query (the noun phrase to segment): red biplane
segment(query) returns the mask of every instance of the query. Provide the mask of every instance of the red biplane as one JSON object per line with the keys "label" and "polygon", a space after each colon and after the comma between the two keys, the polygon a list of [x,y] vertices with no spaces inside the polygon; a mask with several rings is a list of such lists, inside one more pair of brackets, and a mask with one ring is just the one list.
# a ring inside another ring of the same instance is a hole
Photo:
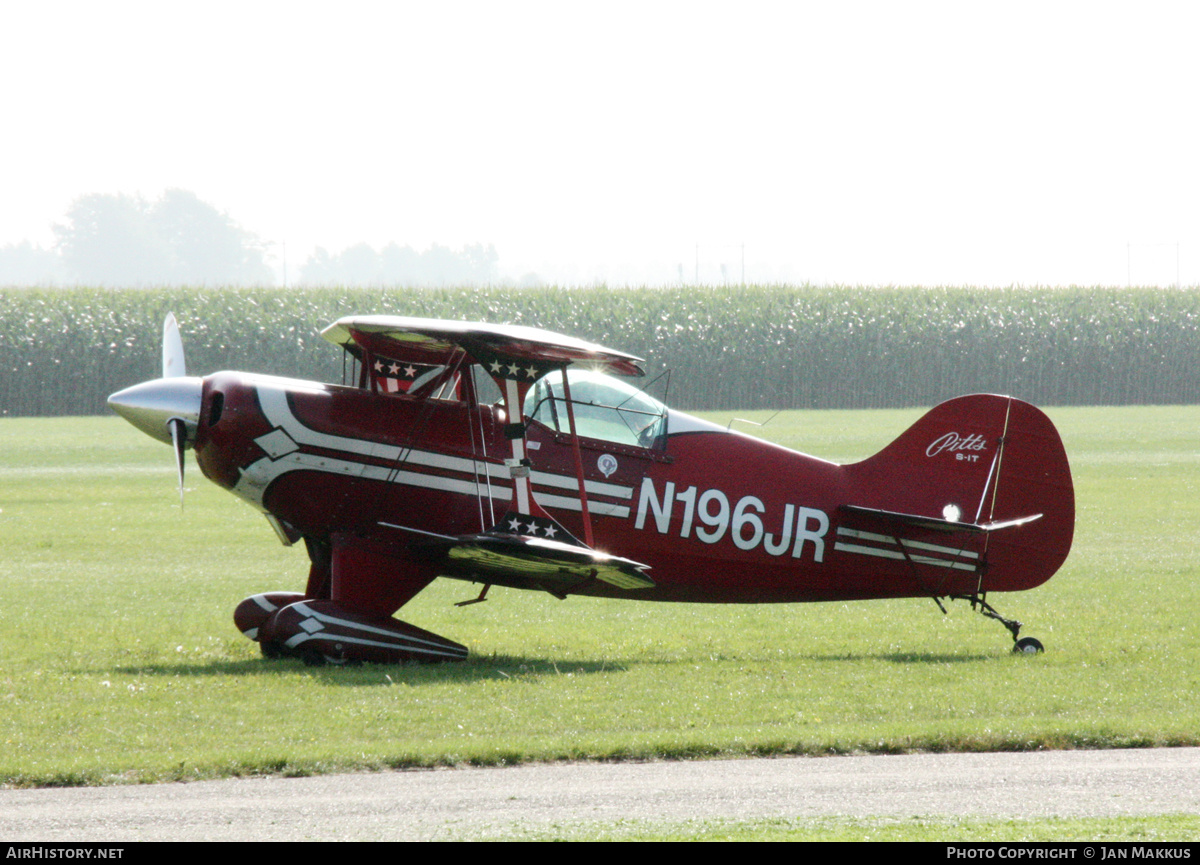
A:
{"label": "red biplane", "polygon": [[1074,494],[1068,462],[1056,428],[1040,410],[1011,396],[971,395],[941,403],[875,456],[846,466],[817,459],[673,410],[617,377],[644,374],[639,358],[566,336],[529,327],[381,316],[351,316],[333,323],[321,335],[347,352],[350,385],[335,385],[239,372],[187,377],[178,328],[170,315],[164,329],[163,378],[126,388],[108,399],[116,411],[144,432],[174,446],[182,495],[184,449],[191,447],[204,474],[263,512],[283,544],[304,541],[311,563],[305,592],[270,592],[247,598],[235,611],[235,623],[268,657],[299,656],[312,663],[465,659],[466,647],[392,617],[394,613],[438,576],[482,583],[481,601],[493,585],[552,593],[680,602],[761,603],[920,597],[962,599],[1010,629],[1016,651],[1042,651],[1038,641],[1019,637],[1021,623],[1001,617],[986,601],[986,593],[1032,589],[1052,576],[1068,555],[1074,528]]}

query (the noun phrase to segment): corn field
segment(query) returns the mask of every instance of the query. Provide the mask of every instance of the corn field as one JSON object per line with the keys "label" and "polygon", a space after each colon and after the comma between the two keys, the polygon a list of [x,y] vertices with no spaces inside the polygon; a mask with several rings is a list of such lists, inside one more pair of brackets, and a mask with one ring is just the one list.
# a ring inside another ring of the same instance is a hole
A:
{"label": "corn field", "polygon": [[891,288],[753,286],[720,288],[458,289],[0,289],[0,416],[103,414],[108,393],[159,374],[161,326],[167,311],[177,314],[192,375],[232,368],[336,382],[342,380],[342,352],[319,337],[319,329],[344,314],[389,314],[525,324],[554,330],[646,357],[649,380],[668,372],[648,387],[656,396],[684,409],[924,407],[961,393],[1005,392],[1042,405],[1173,404],[1200,402],[1200,289],[1139,288]]}

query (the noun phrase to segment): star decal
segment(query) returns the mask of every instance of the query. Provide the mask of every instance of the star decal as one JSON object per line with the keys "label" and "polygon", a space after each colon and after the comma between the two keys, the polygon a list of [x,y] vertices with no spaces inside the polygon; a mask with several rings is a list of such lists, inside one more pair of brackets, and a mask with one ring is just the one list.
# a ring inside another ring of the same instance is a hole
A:
{"label": "star decal", "polygon": [[417,371],[415,367],[410,364],[404,368],[405,375],[411,378],[416,376]]}
{"label": "star decal", "polygon": [[490,370],[494,373],[499,374],[503,368],[503,365],[497,360],[493,360],[489,366]]}
{"label": "star decal", "polygon": [[390,374],[394,375],[398,372],[400,368],[397,363],[393,362],[388,368]]}
{"label": "star decal", "polygon": [[555,522],[553,518],[524,514],[509,510],[489,534],[516,535],[528,537],[552,539],[557,543],[565,543],[583,546],[570,532]]}
{"label": "star decal", "polygon": [[537,377],[538,369],[532,365],[527,368],[527,376],[532,379]]}
{"label": "star decal", "polygon": [[381,361],[377,360],[374,364],[374,370],[381,372],[383,369],[383,365]]}

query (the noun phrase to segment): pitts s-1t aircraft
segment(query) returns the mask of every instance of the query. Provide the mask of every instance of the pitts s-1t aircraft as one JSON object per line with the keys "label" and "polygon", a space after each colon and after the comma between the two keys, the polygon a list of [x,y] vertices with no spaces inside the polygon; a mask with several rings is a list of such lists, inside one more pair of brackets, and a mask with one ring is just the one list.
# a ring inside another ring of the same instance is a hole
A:
{"label": "pitts s-1t aircraft", "polygon": [[1010,629],[1016,652],[1043,650],[986,602],[987,593],[1030,589],[1049,579],[1066,559],[1074,531],[1074,495],[1068,461],[1054,424],[1036,407],[1009,396],[968,395],[937,405],[877,455],[847,466],[816,459],[668,408],[618,377],[643,375],[642,361],[628,354],[537,328],[385,316],[342,317],[321,334],[349,354],[350,387],[230,371],[190,377],[173,315],[164,327],[163,377],[114,393],[109,405],[148,435],[174,445],[182,497],[184,449],[193,448],[202,473],[262,511],[284,545],[304,541],[311,562],[305,592],[268,592],[245,599],[234,612],[235,623],[268,657],[297,656],[311,663],[463,660],[467,647],[394,618],[393,614],[438,576],[480,583],[479,602],[493,585],[571,595],[682,602],[765,603],[924,597],[963,600]]}

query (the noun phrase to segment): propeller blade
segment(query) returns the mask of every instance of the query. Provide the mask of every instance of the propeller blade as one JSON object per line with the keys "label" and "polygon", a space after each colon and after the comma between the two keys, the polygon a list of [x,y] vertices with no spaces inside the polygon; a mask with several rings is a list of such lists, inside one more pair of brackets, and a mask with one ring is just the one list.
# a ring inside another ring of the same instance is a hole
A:
{"label": "propeller blade", "polygon": [[[163,336],[163,366],[162,379],[186,377],[186,362],[182,340],[178,325],[173,313],[168,313],[164,321]],[[181,510],[184,508],[184,493],[185,451],[188,441],[186,424],[182,418],[175,417],[167,420],[176,463]]]}
{"label": "propeller blade", "polygon": [[171,445],[174,451],[182,511],[184,495],[185,450],[194,444],[202,405],[204,380],[198,377],[187,376],[183,345],[177,322],[173,314],[168,314],[164,320],[162,354],[163,362],[162,377],[126,388],[109,396],[107,405],[134,426],[153,438]]}
{"label": "propeller blade", "polygon": [[162,378],[170,378],[186,376],[186,363],[182,340],[176,320],[173,313],[168,313],[164,322],[163,333],[163,365]]}
{"label": "propeller blade", "polygon": [[172,418],[168,422],[171,435],[177,470],[181,509],[184,507],[184,478],[185,456],[184,452],[187,439],[187,435],[185,423],[181,418]]}

